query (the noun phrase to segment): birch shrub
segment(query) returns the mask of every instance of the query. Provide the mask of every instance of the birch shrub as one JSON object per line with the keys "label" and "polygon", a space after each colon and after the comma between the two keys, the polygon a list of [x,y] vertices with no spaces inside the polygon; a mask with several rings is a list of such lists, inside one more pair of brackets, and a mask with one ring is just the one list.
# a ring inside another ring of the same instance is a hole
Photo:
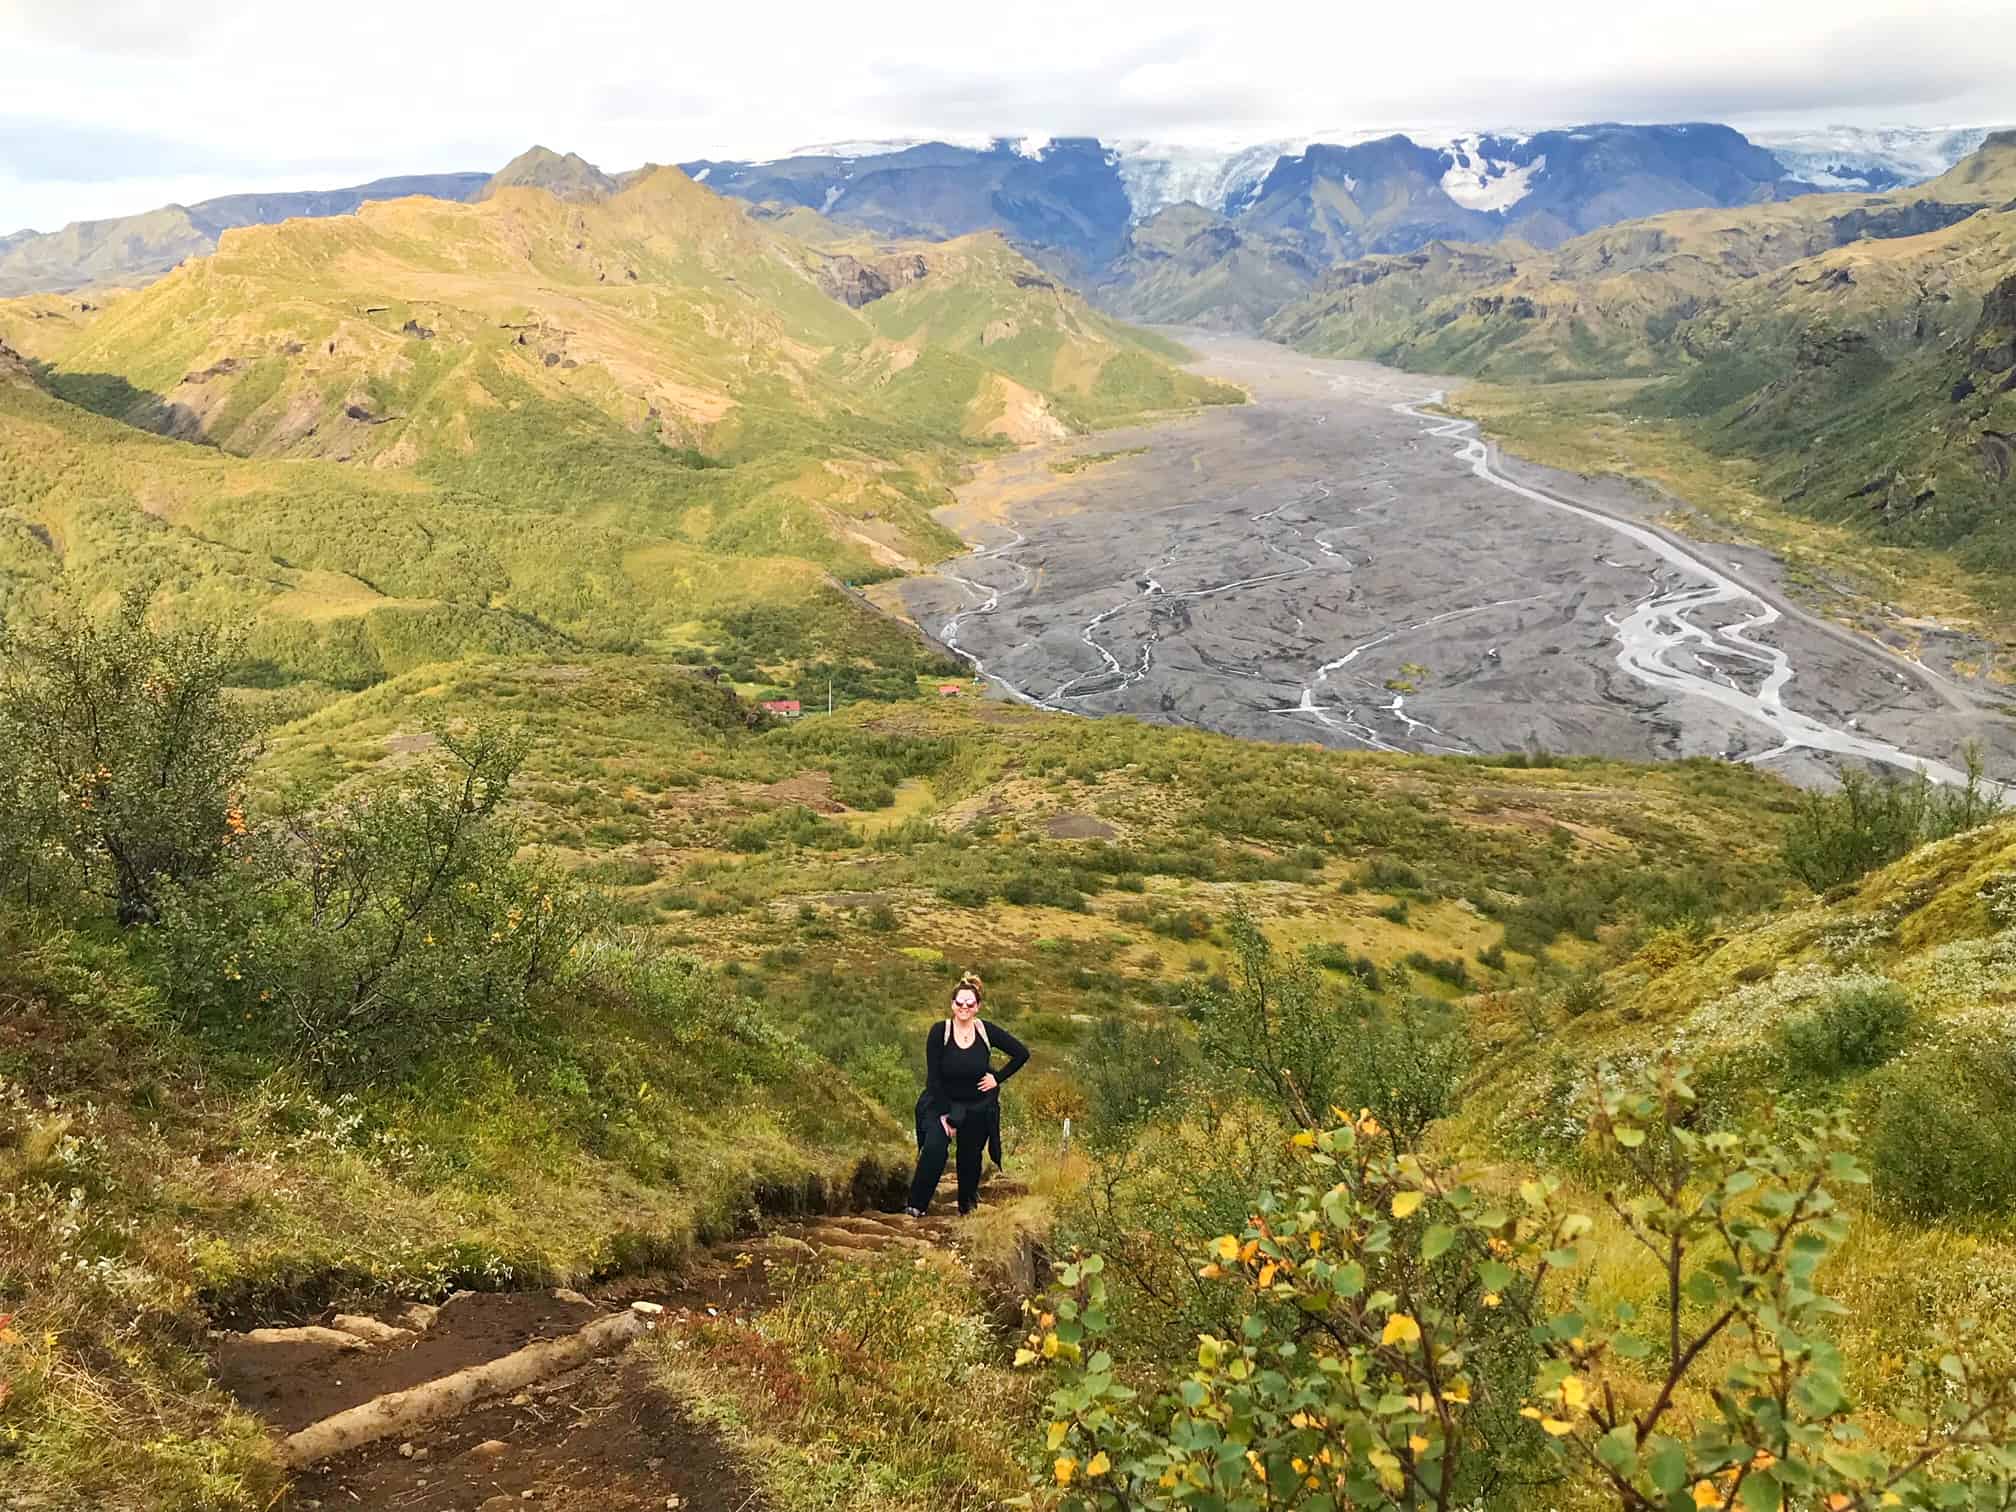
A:
{"label": "birch shrub", "polygon": [[2016,1485],[2016,1382],[1956,1340],[1936,1341],[1911,1363],[1922,1407],[1904,1411],[1910,1442],[1874,1441],[1860,1423],[1828,1325],[1843,1309],[1821,1289],[1819,1271],[1848,1230],[1835,1191],[1865,1181],[1841,1126],[1822,1122],[1784,1134],[1695,1133],[1689,1068],[1670,1060],[1628,1077],[1605,1073],[1594,1090],[1589,1125],[1618,1181],[1603,1197],[1613,1221],[1655,1263],[1656,1295],[1599,1306],[1583,1300],[1592,1219],[1572,1211],[1554,1177],[1507,1183],[1403,1150],[1371,1116],[1292,1136],[1305,1164],[1300,1183],[1259,1193],[1244,1228],[1214,1238],[1194,1260],[1200,1282],[1226,1290],[1244,1316],[1236,1328],[1199,1334],[1194,1364],[1178,1371],[1124,1369],[1106,1346],[1116,1326],[1098,1254],[1064,1263],[1017,1360],[1053,1371],[1045,1476],[1066,1509],[1307,1509],[1526,1506],[1548,1480],[1566,1500],[1640,1510],[2008,1506]]}

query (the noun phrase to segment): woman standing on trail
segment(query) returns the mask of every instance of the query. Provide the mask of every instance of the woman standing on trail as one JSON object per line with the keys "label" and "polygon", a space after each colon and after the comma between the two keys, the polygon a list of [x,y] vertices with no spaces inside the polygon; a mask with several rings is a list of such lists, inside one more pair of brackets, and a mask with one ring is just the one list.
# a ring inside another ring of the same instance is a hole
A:
{"label": "woman standing on trail", "polygon": [[[905,1212],[911,1217],[923,1217],[943,1173],[949,1149],[956,1136],[958,1209],[963,1216],[976,1205],[984,1152],[990,1149],[998,1169],[1001,1163],[998,1087],[1027,1063],[1029,1052],[1009,1031],[980,1019],[981,979],[966,973],[953,993],[950,1018],[933,1025],[925,1040],[926,1084],[916,1108],[919,1155]],[[1010,1058],[996,1073],[992,1063],[996,1048]]]}

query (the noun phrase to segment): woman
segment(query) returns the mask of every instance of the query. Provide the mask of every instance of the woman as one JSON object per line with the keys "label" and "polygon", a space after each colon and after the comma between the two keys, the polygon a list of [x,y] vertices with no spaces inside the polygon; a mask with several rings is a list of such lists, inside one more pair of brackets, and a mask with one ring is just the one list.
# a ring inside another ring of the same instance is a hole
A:
{"label": "woman", "polygon": [[[940,1181],[952,1141],[957,1140],[957,1206],[963,1216],[976,1205],[984,1151],[990,1148],[997,1168],[1001,1165],[998,1088],[1027,1062],[1030,1052],[1006,1029],[980,1020],[981,982],[975,974],[965,974],[952,995],[951,1018],[933,1025],[926,1038],[926,1085],[916,1108],[919,1154],[905,1213],[922,1218]],[[997,1072],[992,1063],[996,1048],[1010,1058]]]}

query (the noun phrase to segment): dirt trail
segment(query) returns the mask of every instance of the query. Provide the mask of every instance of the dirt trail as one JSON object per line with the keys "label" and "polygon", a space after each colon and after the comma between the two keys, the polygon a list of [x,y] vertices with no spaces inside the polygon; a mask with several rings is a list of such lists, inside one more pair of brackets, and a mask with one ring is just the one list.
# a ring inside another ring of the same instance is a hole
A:
{"label": "dirt trail", "polygon": [[[659,1385],[644,1352],[634,1347],[473,1407],[459,1416],[358,1448],[300,1474],[281,1508],[365,1512],[501,1512],[506,1507],[611,1512],[674,1508],[687,1512],[760,1512],[768,1505],[758,1483],[718,1436]],[[600,1317],[645,1303],[657,1327],[677,1329],[702,1319],[752,1314],[772,1302],[795,1267],[824,1259],[959,1249],[948,1184],[925,1219],[869,1210],[781,1223],[702,1250],[676,1275],[613,1281],[582,1292],[457,1293],[426,1326],[389,1342],[357,1348],[320,1341],[257,1341],[240,1334],[219,1335],[213,1356],[218,1381],[281,1436],[349,1408],[507,1356],[530,1344],[566,1337]],[[989,1205],[1024,1194],[1022,1185],[996,1175],[982,1191]],[[396,1306],[380,1313],[384,1322],[414,1326]]]}

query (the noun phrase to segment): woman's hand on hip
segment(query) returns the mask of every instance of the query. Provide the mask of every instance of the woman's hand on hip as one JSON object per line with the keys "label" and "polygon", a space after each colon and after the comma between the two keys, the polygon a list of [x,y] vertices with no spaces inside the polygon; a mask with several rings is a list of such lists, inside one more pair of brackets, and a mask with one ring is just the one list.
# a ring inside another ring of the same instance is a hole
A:
{"label": "woman's hand on hip", "polygon": [[995,1076],[990,1072],[981,1077],[978,1083],[978,1090],[983,1093],[994,1091],[999,1084]]}
{"label": "woman's hand on hip", "polygon": [[940,1120],[941,1126],[948,1140],[954,1136],[954,1128],[948,1116],[941,1115]]}

